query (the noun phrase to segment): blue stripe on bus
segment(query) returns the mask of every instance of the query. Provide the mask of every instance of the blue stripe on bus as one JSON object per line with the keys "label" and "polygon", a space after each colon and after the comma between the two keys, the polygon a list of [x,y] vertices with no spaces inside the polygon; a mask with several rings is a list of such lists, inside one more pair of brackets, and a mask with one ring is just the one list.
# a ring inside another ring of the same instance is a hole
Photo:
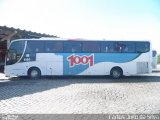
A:
{"label": "blue stripe on bus", "polygon": [[70,64],[68,60],[67,60],[69,56],[73,55],[77,56],[81,56],[79,57],[86,55],[84,56],[89,56],[94,55],[94,65],[101,62],[107,62],[122,63],[129,62],[137,58],[140,54],[138,53],[122,53],[124,54],[118,53],[106,53],[108,54],[102,53],[76,53],[72,54],[74,53],[61,53],[57,55],[62,55],[63,57],[63,62],[64,60],[63,67],[63,74],[66,75],[74,75],[79,74],[84,71],[90,67],[89,64],[85,64],[85,65],[82,64],[76,65],[72,67],[70,67]]}

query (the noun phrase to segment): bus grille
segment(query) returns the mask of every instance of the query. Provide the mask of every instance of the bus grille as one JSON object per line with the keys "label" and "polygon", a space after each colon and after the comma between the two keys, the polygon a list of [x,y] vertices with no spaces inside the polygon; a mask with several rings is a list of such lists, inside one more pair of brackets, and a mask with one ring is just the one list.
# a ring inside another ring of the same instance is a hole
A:
{"label": "bus grille", "polygon": [[149,73],[148,64],[148,62],[137,62],[137,74],[142,74]]}

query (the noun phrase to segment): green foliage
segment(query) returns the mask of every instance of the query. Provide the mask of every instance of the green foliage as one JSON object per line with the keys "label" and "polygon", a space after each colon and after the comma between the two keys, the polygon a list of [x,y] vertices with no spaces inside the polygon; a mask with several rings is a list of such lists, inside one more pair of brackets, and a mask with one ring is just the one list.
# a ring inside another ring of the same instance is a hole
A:
{"label": "green foliage", "polygon": [[158,64],[160,64],[160,53],[158,56]]}

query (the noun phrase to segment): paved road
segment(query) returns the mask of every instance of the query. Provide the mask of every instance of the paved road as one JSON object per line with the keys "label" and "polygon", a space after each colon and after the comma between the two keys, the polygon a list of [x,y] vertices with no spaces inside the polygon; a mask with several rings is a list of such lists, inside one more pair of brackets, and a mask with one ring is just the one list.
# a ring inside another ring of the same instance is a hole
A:
{"label": "paved road", "polygon": [[109,78],[101,77],[77,77],[73,78],[67,77],[44,78],[35,81],[23,78],[16,78],[3,80],[3,74],[0,74],[1,78],[0,83],[0,113],[151,113],[160,113],[160,73],[156,72],[150,76],[128,77],[117,80],[113,80]]}

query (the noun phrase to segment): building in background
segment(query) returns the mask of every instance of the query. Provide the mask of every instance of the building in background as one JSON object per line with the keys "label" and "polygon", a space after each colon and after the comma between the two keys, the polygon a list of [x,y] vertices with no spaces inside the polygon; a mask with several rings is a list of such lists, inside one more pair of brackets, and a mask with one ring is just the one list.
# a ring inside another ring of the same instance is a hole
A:
{"label": "building in background", "polygon": [[24,39],[29,38],[27,39],[31,38],[35,38],[48,37],[53,37],[51,38],[56,37],[54,38],[58,37],[54,35],[44,34],[39,33],[30,31],[22,30],[18,28],[19,29],[12,28],[14,27],[0,26],[0,71],[3,71],[5,60],[5,54],[8,46],[10,42],[11,41],[15,39],[21,39],[26,38]]}

